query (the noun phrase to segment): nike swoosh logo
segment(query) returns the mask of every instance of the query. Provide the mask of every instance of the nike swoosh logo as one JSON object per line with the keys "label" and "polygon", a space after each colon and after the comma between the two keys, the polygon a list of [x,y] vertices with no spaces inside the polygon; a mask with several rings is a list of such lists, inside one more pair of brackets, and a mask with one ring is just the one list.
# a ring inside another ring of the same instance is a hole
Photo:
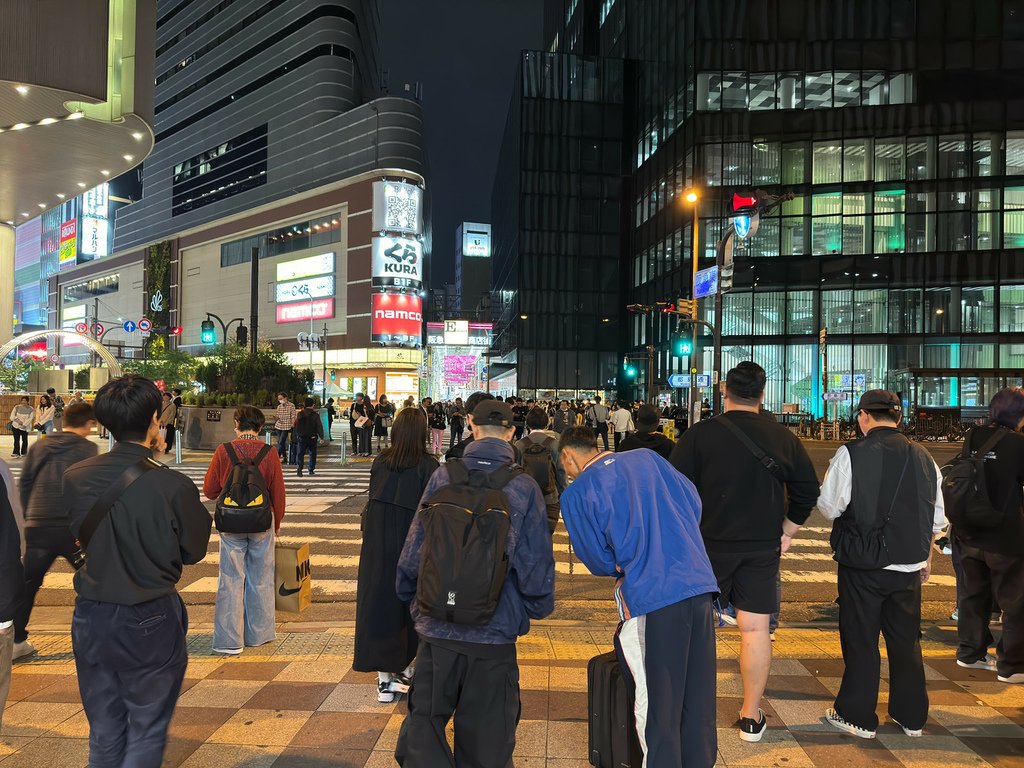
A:
{"label": "nike swoosh logo", "polygon": [[279,594],[283,597],[287,597],[295,594],[299,592],[301,588],[301,585],[294,589],[286,589],[284,581],[279,588]]}

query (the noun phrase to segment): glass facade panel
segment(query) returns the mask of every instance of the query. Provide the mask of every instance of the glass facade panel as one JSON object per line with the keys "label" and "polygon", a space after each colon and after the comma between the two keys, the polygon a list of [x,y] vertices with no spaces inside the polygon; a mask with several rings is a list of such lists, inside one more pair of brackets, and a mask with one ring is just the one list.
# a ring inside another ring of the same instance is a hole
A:
{"label": "glass facade panel", "polygon": [[868,160],[870,153],[871,142],[867,140],[847,140],[844,145],[843,158],[843,169],[842,173],[844,182],[855,182],[870,179]]}
{"label": "glass facade panel", "polygon": [[1007,176],[1017,176],[1024,175],[1024,131],[1012,131],[1007,133],[1006,141],[1005,168],[1005,172]]}
{"label": "glass facade panel", "polygon": [[723,296],[723,306],[722,329],[723,336],[732,336],[751,335],[752,319],[753,297],[750,293],[731,292]]}
{"label": "glass facade panel", "polygon": [[842,182],[842,144],[834,142],[816,142],[813,146],[813,165],[812,184],[834,184]]}
{"label": "glass facade panel", "polygon": [[913,180],[930,179],[935,177],[935,162],[936,142],[935,137],[917,137],[908,140],[906,152],[907,178]]}
{"label": "glass facade panel", "polygon": [[1024,286],[1002,286],[999,290],[1000,301],[999,312],[999,330],[1003,332],[1020,332],[1024,327]]}
{"label": "glass facade panel", "polygon": [[991,287],[966,287],[961,290],[961,312],[962,333],[989,333],[995,331],[995,289]]}
{"label": "glass facade panel", "polygon": [[902,138],[892,139],[876,140],[874,144],[874,179],[879,182],[903,180],[906,176],[905,165],[905,143]]}
{"label": "glass facade panel", "polygon": [[804,291],[789,291],[787,295],[786,328],[786,333],[793,335],[798,334],[804,335],[817,333],[818,330],[814,308],[814,292],[808,290]]}
{"label": "glass facade panel", "polygon": [[854,296],[854,333],[861,334],[886,333],[888,324],[888,289],[870,289],[868,290],[856,290]]}
{"label": "glass facade panel", "polygon": [[1024,187],[1013,187],[1005,189],[1004,198],[1003,229],[1003,247],[1008,248],[1024,248]]}
{"label": "glass facade panel", "polygon": [[896,289],[891,291],[889,299],[889,332],[893,334],[922,333],[922,292],[918,289]]}
{"label": "glass facade panel", "polygon": [[759,292],[754,294],[752,332],[756,335],[782,335],[785,331],[786,303],[786,293],[781,291],[773,292]]}
{"label": "glass facade panel", "polygon": [[938,139],[938,178],[959,178],[968,177],[971,173],[967,141],[965,136],[943,136]]}
{"label": "glass facade panel", "polygon": [[829,334],[848,334],[853,332],[854,324],[853,301],[853,290],[826,290],[821,293],[822,314],[823,326],[828,329]]}
{"label": "glass facade panel", "polygon": [[897,191],[877,192],[874,197],[873,232],[874,253],[896,253],[901,252],[905,249],[904,236],[904,218],[905,196],[902,190]]}

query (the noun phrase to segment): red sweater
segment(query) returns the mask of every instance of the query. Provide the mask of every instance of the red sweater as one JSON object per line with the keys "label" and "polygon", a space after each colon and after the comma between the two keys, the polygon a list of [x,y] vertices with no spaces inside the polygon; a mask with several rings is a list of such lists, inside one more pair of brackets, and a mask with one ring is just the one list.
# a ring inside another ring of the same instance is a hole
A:
{"label": "red sweater", "polygon": [[[275,520],[275,531],[279,531],[282,520],[285,514],[285,505],[286,501],[284,480],[279,456],[272,446],[258,466],[266,483]],[[210,499],[216,499],[220,495],[232,469],[232,464],[223,445],[217,448],[205,477],[203,491],[205,496]],[[254,458],[259,451],[266,445],[262,440],[245,440],[237,439],[232,442],[233,449],[240,459],[244,457]]]}

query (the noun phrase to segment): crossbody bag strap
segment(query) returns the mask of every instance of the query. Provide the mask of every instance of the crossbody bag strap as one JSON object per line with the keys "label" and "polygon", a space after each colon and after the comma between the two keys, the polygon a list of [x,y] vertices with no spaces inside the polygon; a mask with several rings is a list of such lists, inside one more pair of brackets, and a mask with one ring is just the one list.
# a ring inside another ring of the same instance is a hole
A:
{"label": "crossbody bag strap", "polygon": [[908,467],[911,453],[913,450],[913,445],[909,445],[904,463],[897,485],[893,491],[891,503],[885,516],[882,523],[882,528],[886,527],[896,502]]}
{"label": "crossbody bag strap", "polygon": [[[984,458],[1002,439],[1007,434],[1007,430],[1000,428],[989,440],[984,443],[980,449],[972,455],[976,458]],[[969,445],[969,440],[965,440],[965,446]]]}
{"label": "crossbody bag strap", "polygon": [[83,550],[87,548],[97,529],[110,512],[112,507],[131,485],[144,474],[150,470],[158,468],[160,464],[151,459],[147,458],[129,467],[107,491],[100,497],[90,510],[79,529],[78,538],[80,546]]}
{"label": "crossbody bag strap", "polygon": [[781,482],[783,480],[780,465],[762,449],[747,435],[736,425],[730,421],[727,417],[721,417],[715,420],[722,424],[734,434],[740,441],[754,456],[758,462],[762,464],[775,478]]}

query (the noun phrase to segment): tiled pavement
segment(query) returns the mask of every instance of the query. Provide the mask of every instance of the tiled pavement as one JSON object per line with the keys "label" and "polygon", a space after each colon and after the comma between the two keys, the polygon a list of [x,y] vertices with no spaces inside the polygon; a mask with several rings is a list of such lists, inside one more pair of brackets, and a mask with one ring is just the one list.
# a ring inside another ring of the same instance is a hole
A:
{"label": "tiled pavement", "polygon": [[[275,642],[228,661],[211,653],[209,626],[196,626],[190,640],[190,665],[174,720],[165,765],[189,768],[306,768],[390,766],[404,704],[376,704],[374,676],[351,671],[353,628],[344,624],[331,629],[284,624]],[[953,660],[951,628],[930,629],[924,644],[932,714],[922,739],[910,739],[891,723],[881,725],[877,741],[864,741],[834,731],[820,720],[837,687],[843,668],[835,629],[780,629],[766,705],[770,729],[761,744],[742,743],[731,727],[739,707],[738,635],[734,630],[718,632],[718,684],[719,764],[729,766],[793,768],[820,766],[925,768],[929,766],[1019,768],[1024,765],[1024,688],[999,684],[991,674],[957,668]],[[519,644],[522,692],[522,721],[519,725],[515,765],[520,768],[585,768],[586,763],[586,661],[608,647],[612,627],[582,627],[542,623]],[[34,633],[40,655],[16,666],[0,744],[1,768],[79,768],[86,765],[88,725],[80,704],[67,633]],[[884,721],[887,690],[883,681],[878,712]]]}

